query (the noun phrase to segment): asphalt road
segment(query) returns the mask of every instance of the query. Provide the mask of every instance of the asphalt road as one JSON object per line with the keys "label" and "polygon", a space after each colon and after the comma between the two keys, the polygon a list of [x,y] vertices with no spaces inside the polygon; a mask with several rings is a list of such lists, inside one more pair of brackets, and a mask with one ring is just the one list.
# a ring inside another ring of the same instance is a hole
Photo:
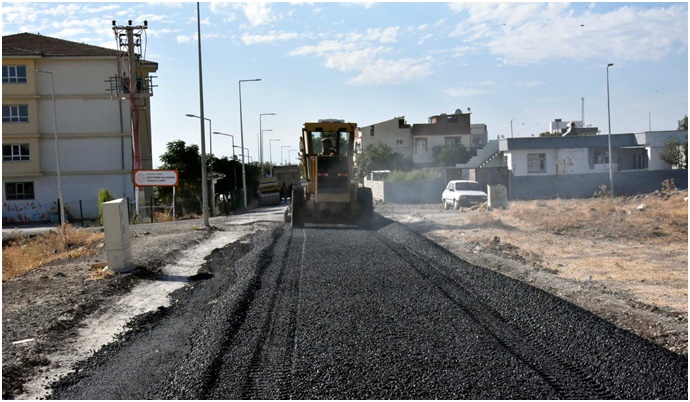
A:
{"label": "asphalt road", "polygon": [[135,319],[128,333],[79,366],[78,371],[55,385],[53,399],[571,399],[688,399],[688,361],[546,293],[486,269],[475,267],[397,224],[380,218],[372,232],[342,227],[309,227],[295,231],[285,224],[256,235],[250,245],[237,243],[215,251],[194,282],[173,294],[173,306]]}

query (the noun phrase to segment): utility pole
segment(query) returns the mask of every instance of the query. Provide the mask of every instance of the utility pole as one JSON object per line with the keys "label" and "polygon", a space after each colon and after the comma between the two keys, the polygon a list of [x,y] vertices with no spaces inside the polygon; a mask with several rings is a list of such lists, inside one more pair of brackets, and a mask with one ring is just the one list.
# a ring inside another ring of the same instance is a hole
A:
{"label": "utility pole", "polygon": [[[116,21],[112,19],[112,27],[120,52],[117,65],[118,73],[117,77],[111,78],[111,93],[115,92],[119,98],[126,99],[124,95],[128,96],[130,102],[131,118],[131,130],[133,146],[133,169],[142,169],[141,146],[139,126],[139,107],[136,100],[143,95],[149,96],[149,85],[145,85],[144,78],[140,72],[140,60],[142,52],[141,45],[141,35],[148,27],[148,22],[144,21],[143,25],[133,26],[131,19],[126,26],[116,25]],[[141,200],[151,199],[152,193],[151,188],[143,189],[135,185],[134,189],[135,195],[135,206],[137,215],[143,217],[146,213],[146,208],[140,208]]]}

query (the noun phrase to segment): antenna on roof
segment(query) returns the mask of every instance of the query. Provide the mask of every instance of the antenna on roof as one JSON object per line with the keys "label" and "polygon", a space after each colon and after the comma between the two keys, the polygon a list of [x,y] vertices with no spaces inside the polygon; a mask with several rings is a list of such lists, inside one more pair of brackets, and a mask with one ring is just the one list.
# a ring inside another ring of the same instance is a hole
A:
{"label": "antenna on roof", "polygon": [[581,98],[582,104],[582,113],[581,118],[582,122],[582,126],[585,127],[585,108],[584,104],[585,98],[583,97]]}

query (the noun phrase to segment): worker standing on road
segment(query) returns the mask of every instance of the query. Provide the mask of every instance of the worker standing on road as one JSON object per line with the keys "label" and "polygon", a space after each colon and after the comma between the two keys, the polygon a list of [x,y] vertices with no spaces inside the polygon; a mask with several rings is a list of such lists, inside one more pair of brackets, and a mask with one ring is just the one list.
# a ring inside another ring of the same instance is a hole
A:
{"label": "worker standing on road", "polygon": [[284,182],[280,190],[280,194],[281,204],[284,200],[286,204],[287,202],[287,188]]}

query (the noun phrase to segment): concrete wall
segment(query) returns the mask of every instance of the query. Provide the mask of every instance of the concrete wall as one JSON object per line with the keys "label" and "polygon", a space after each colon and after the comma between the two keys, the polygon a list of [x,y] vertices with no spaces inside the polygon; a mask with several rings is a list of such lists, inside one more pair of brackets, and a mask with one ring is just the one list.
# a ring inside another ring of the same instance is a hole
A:
{"label": "concrete wall", "polygon": [[[599,190],[601,185],[605,185],[610,188],[609,173],[592,173],[588,174],[571,174],[555,176],[509,176],[509,198],[515,200],[566,198],[585,198],[590,197]],[[637,171],[614,172],[614,188],[616,195],[646,193],[652,192],[661,189],[661,185],[664,180],[672,178],[678,188],[688,188],[688,169],[678,169],[676,170],[654,171],[641,170]]]}
{"label": "concrete wall", "polygon": [[373,198],[377,201],[382,201],[386,203],[409,204],[419,204],[440,203],[441,194],[444,189],[446,184],[442,178],[432,180],[428,180],[396,182],[373,181],[366,178],[364,182],[365,187],[372,188]]}

